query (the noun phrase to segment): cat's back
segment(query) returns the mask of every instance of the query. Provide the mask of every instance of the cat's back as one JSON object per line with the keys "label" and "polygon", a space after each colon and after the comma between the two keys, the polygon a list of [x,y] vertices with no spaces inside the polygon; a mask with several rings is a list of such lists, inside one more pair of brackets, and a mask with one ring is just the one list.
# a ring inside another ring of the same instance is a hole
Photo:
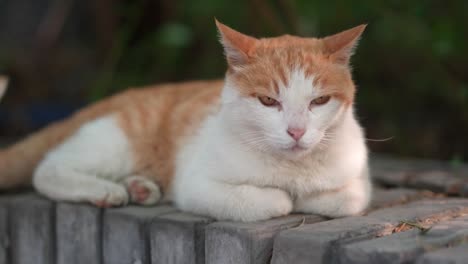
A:
{"label": "cat's back", "polygon": [[219,100],[223,84],[222,80],[200,81],[152,86],[129,90],[113,100],[122,100],[118,104],[122,106],[117,113],[117,121],[131,143],[137,169],[141,174],[151,177],[155,177],[164,189],[168,186],[174,171],[174,160],[177,153],[191,137],[197,133],[199,127],[210,113],[216,113],[219,107]]}
{"label": "cat's back", "polygon": [[131,89],[117,96],[112,100],[119,105],[118,110],[119,119],[121,127],[129,134],[135,133],[142,134],[152,133],[163,130],[187,130],[189,125],[201,121],[209,110],[215,109],[219,103],[219,99],[223,83],[220,79],[211,81],[197,81],[156,85],[148,86],[135,89]]}

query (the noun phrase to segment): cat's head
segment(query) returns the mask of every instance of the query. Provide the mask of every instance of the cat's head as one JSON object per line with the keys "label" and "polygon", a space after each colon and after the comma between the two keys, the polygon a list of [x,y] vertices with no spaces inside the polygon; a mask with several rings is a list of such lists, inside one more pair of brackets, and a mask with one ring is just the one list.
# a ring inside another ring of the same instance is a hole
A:
{"label": "cat's head", "polygon": [[304,38],[286,35],[280,37],[259,39],[242,34],[216,21],[228,64],[225,87],[222,96],[222,110],[230,129],[245,143],[261,150],[283,154],[288,157],[299,157],[326,143],[328,130],[337,123],[352,104],[354,99],[355,88],[351,75],[349,61],[360,36],[365,28],[365,24],[325,38]]}

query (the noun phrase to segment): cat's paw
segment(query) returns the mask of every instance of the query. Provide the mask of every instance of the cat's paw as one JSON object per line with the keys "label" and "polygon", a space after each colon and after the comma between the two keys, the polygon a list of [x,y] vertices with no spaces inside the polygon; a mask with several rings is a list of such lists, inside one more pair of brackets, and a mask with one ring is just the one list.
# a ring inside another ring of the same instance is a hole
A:
{"label": "cat's paw", "polygon": [[298,196],[295,202],[295,211],[305,213],[317,214],[334,218],[357,215],[363,212],[367,207],[370,201],[370,193],[371,191],[369,182],[358,179],[359,180],[353,180],[349,185],[337,190],[324,191],[320,193],[313,193],[302,197]]}
{"label": "cat's paw", "polygon": [[127,204],[129,199],[128,194],[126,190],[123,186],[115,184],[106,187],[103,195],[99,195],[101,197],[90,202],[97,206],[103,208],[108,208],[110,207],[126,205]]}
{"label": "cat's paw", "polygon": [[241,219],[243,221],[253,221],[266,220],[272,218],[288,215],[292,211],[293,207],[293,203],[288,193],[282,190],[274,188],[262,188],[261,192],[255,193],[256,197],[252,197],[252,201],[253,208],[249,208],[248,211],[243,212]]}
{"label": "cat's paw", "polygon": [[132,176],[125,179],[124,183],[130,195],[130,200],[134,203],[144,205],[153,205],[159,201],[161,197],[161,193],[159,188],[157,184],[150,180],[146,178],[139,176]]}

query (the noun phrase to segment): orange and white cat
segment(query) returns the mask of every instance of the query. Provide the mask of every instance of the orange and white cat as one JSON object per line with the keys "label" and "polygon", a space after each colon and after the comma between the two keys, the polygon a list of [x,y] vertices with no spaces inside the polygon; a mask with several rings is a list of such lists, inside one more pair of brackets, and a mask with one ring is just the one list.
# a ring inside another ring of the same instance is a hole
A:
{"label": "orange and white cat", "polygon": [[225,81],[204,81],[164,85],[126,91],[84,109],[68,119],[52,125],[16,144],[0,152],[0,188],[7,188],[31,182],[40,193],[53,199],[65,201],[90,202],[103,207],[124,205],[130,202],[146,205],[154,204],[163,199],[173,201],[179,209],[220,219],[254,221],[285,215],[293,211],[319,214],[332,217],[339,217],[360,213],[368,205],[371,188],[368,171],[367,151],[362,130],[355,118],[353,108],[355,90],[348,62],[365,26],[359,26],[332,36],[319,39],[288,36],[258,39],[245,35],[217,22],[228,63]]}

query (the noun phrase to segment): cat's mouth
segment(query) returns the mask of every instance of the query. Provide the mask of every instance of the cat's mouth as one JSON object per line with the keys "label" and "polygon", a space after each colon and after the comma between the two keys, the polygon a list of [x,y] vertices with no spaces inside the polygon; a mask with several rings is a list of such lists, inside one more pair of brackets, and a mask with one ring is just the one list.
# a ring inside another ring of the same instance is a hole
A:
{"label": "cat's mouth", "polygon": [[307,148],[298,143],[296,143],[290,147],[287,148],[287,150],[292,152],[297,153],[303,152],[307,150]]}

